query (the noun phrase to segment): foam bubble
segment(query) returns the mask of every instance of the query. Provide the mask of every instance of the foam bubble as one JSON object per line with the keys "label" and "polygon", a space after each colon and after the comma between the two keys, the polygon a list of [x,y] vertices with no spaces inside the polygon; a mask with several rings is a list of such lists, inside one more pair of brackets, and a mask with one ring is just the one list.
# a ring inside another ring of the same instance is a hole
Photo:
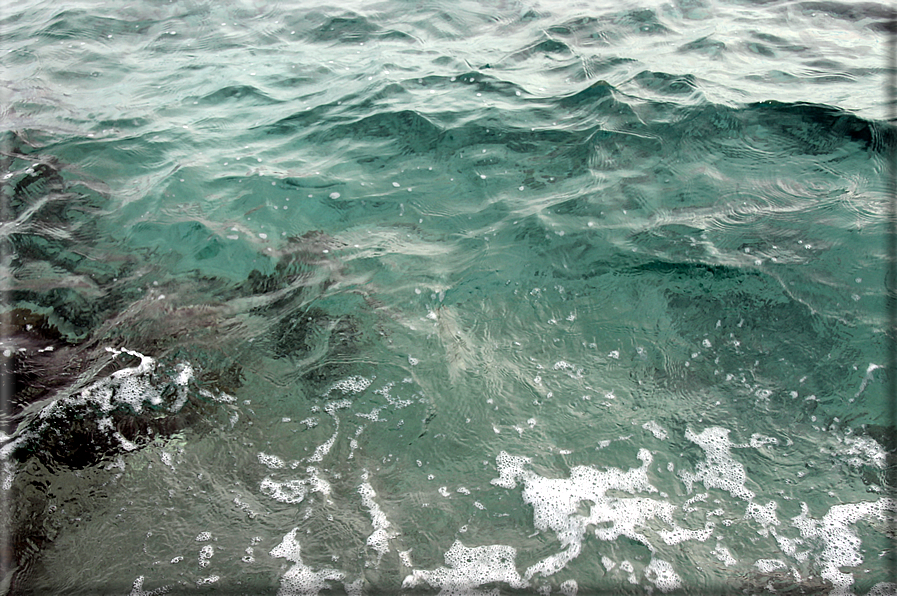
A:
{"label": "foam bubble", "polygon": [[807,505],[802,503],[802,514],[792,519],[793,525],[799,529],[803,538],[815,538],[821,540],[824,545],[823,552],[816,557],[822,568],[820,576],[835,586],[831,594],[848,594],[854,581],[852,573],[843,573],[841,567],[855,567],[861,565],[863,560],[860,554],[861,541],[851,525],[862,519],[871,518],[881,523],[889,522],[894,523],[897,510],[897,500],[890,498],[882,498],[877,501],[833,505],[820,521],[810,517]]}
{"label": "foam bubble", "polygon": [[715,549],[711,553],[727,567],[733,565],[734,565],[738,562],[727,548],[719,544],[718,543]]}
{"label": "foam bubble", "polygon": [[304,564],[301,558],[301,548],[296,536],[299,528],[295,528],[286,534],[280,544],[273,548],[270,552],[270,556],[277,558],[284,558],[295,564],[281,577],[281,584],[277,596],[315,596],[322,590],[330,589],[329,580],[342,580],[346,576],[342,572],[332,569],[323,569],[316,572]]}
{"label": "foam bubble", "polygon": [[646,578],[660,590],[665,593],[680,588],[682,584],[681,578],[675,571],[669,562],[659,559],[654,558],[644,570]]}
{"label": "foam bubble", "polygon": [[208,577],[197,580],[196,583],[199,586],[204,585],[208,585],[216,583],[220,580],[220,576],[216,575],[213,575]]}
{"label": "foam bubble", "polygon": [[642,428],[649,431],[657,438],[661,440],[665,440],[668,435],[666,430],[662,428],[659,424],[652,420],[647,422],[642,425]]}
{"label": "foam bubble", "polygon": [[699,435],[688,429],[685,434],[687,439],[697,444],[705,451],[706,460],[698,463],[694,474],[684,471],[680,472],[680,476],[690,491],[694,482],[702,482],[706,488],[718,488],[727,492],[736,497],[749,501],[754,498],[754,493],[745,487],[746,475],[743,465],[732,458],[730,449],[733,445],[728,438],[729,430],[721,427],[707,427]]}
{"label": "foam bubble", "polygon": [[335,390],[340,391],[343,395],[356,394],[360,393],[369,387],[373,380],[363,377],[359,375],[355,375],[341,380],[334,383],[325,391],[324,396],[327,397]]}
{"label": "foam bubble", "polygon": [[274,455],[270,455],[260,452],[258,455],[258,459],[261,464],[271,469],[281,469],[285,467],[285,462],[279,457]]}
{"label": "foam bubble", "polygon": [[328,403],[324,409],[333,419],[335,424],[334,431],[330,438],[324,443],[317,447],[313,455],[308,458],[309,462],[321,462],[326,454],[327,455],[334,445],[338,435],[340,422],[335,413],[336,410],[346,408],[352,405],[350,401],[346,399]]}
{"label": "foam bubble", "polygon": [[[599,540],[611,541],[623,536],[643,544],[654,553],[655,547],[641,530],[650,519],[656,518],[668,525],[670,529],[661,529],[656,532],[667,544],[677,544],[687,540],[706,540],[712,534],[713,524],[708,521],[702,529],[692,530],[679,526],[673,518],[675,506],[670,503],[646,497],[607,496],[608,491],[626,492],[632,494],[658,492],[648,481],[647,470],[653,459],[647,449],[640,449],[637,456],[643,465],[625,471],[614,468],[599,470],[584,465],[572,468],[569,478],[544,478],[527,469],[528,458],[511,456],[502,451],[496,459],[499,477],[491,483],[506,488],[514,488],[519,481],[523,483],[523,501],[533,506],[534,524],[538,531],[554,531],[563,550],[544,558],[524,571],[524,578],[529,580],[537,573],[547,577],[564,568],[567,563],[579,555],[587,527],[595,526],[594,534]],[[588,514],[579,513],[582,502],[591,503]]]}
{"label": "foam bubble", "polygon": [[291,480],[283,482],[276,482],[270,478],[266,477],[261,482],[260,489],[262,493],[280,502],[291,504],[296,504],[303,501],[308,491],[308,480]]}
{"label": "foam bubble", "polygon": [[780,525],[776,515],[777,503],[771,500],[766,506],[762,506],[752,501],[748,505],[745,515],[746,518],[753,518],[764,527],[760,535],[766,535],[770,527]]}
{"label": "foam bubble", "polygon": [[490,583],[500,582],[508,584],[511,588],[520,589],[527,587],[529,583],[522,578],[515,567],[516,549],[506,545],[489,545],[470,548],[456,540],[444,556],[447,566],[430,571],[424,570],[414,570],[403,582],[403,589],[413,588],[425,582],[431,586],[441,588],[440,594],[451,595],[477,594],[474,588]]}
{"label": "foam bubble", "polygon": [[[152,358],[131,350],[123,349],[115,349],[106,347],[106,351],[115,357],[124,353],[140,359],[140,363],[133,367],[121,369],[83,389],[77,397],[63,398],[46,407],[41,414],[42,418],[49,415],[58,404],[66,403],[79,404],[92,403],[103,412],[109,412],[120,404],[127,404],[137,413],[141,412],[145,401],[153,405],[161,404],[161,393],[150,381],[157,362]],[[177,378],[182,378],[180,373]],[[190,371],[192,378],[192,367]]]}
{"label": "foam bubble", "polygon": [[870,437],[866,436],[860,436],[856,437],[848,436],[843,439],[844,448],[841,454],[851,466],[860,467],[867,465],[873,466],[880,469],[884,469],[886,465],[886,453],[884,449],[880,444]]}
{"label": "foam bubble", "polygon": [[209,559],[211,559],[214,555],[214,547],[211,545],[204,545],[200,550],[198,558],[198,564],[202,567],[207,567],[210,563]]}
{"label": "foam bubble", "polygon": [[129,596],[159,596],[170,591],[170,586],[165,586],[149,591],[145,591],[143,588],[144,580],[144,576],[139,576],[134,581]]}
{"label": "foam bubble", "polygon": [[766,436],[758,433],[751,434],[750,442],[750,446],[754,448],[759,448],[769,444],[778,444],[778,439],[771,437]]}
{"label": "foam bubble", "polygon": [[363,483],[358,487],[358,493],[361,495],[362,503],[369,511],[372,520],[373,532],[367,539],[366,544],[378,553],[376,565],[379,565],[383,555],[389,551],[388,541],[395,537],[396,533],[389,530],[391,524],[377,502],[374,499],[376,493],[369,481],[369,473],[365,469],[362,476]]}
{"label": "foam bubble", "polygon": [[784,569],[788,566],[784,562],[778,559],[760,559],[755,562],[754,566],[764,573],[768,573],[780,569]]}

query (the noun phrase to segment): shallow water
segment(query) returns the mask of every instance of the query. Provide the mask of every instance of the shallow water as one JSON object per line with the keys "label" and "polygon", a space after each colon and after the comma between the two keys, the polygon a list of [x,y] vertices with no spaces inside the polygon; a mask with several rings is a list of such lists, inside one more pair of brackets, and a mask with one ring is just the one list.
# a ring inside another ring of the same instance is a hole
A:
{"label": "shallow water", "polygon": [[4,587],[14,594],[374,593],[893,593],[895,427],[888,393],[886,288],[890,153],[896,144],[885,95],[888,6],[832,2],[446,3],[348,2],[327,6],[249,2],[151,2],[102,10],[90,2],[26,2],[4,9],[3,205],[4,371]]}

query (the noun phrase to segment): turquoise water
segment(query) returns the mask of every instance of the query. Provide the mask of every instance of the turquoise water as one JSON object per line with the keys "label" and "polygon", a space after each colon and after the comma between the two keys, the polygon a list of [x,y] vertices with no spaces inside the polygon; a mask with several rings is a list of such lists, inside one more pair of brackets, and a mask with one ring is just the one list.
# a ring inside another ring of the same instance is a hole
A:
{"label": "turquoise water", "polygon": [[118,6],[27,0],[2,9],[3,311],[3,587],[9,594],[351,594],[894,593],[894,424],[890,405],[886,303],[889,157],[896,143],[886,95],[889,8],[885,4],[796,1],[381,3],[148,2]]}

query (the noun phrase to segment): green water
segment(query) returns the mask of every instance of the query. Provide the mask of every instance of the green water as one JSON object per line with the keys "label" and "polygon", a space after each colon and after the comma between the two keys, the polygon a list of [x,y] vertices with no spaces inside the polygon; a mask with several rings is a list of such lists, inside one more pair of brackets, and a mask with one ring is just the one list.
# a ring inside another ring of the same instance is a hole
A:
{"label": "green water", "polygon": [[526,593],[893,593],[894,449],[885,295],[890,158],[895,142],[884,93],[887,7],[878,4],[681,2],[591,6],[554,3],[392,3],[316,5],[265,3],[150,2],[103,9],[88,3],[27,2],[4,9],[3,208],[4,372],[4,587],[12,594],[233,594]]}

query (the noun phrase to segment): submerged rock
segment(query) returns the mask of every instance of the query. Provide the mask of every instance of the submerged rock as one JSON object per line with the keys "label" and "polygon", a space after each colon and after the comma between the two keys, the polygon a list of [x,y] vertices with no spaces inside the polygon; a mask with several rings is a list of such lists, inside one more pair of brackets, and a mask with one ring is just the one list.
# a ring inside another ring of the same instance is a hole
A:
{"label": "submerged rock", "polygon": [[[223,410],[233,409],[247,367],[254,366],[260,358],[289,359],[300,382],[329,386],[359,351],[360,325],[353,315],[309,305],[344,278],[342,265],[332,254],[345,244],[318,231],[291,238],[278,250],[260,250],[256,259],[261,265],[242,280],[197,270],[170,274],[151,248],[137,253],[112,238],[102,237],[97,223],[110,202],[102,183],[82,181],[54,158],[15,138],[10,151],[0,159],[10,175],[0,182],[0,274],[3,280],[0,328],[0,470],[8,507],[1,517],[0,592],[29,594],[28,577],[56,535],[47,525],[48,498],[39,490],[44,478],[65,475],[77,478],[107,474],[104,466],[159,439],[186,431],[204,432]],[[194,221],[193,234],[216,236],[203,225]]]}

